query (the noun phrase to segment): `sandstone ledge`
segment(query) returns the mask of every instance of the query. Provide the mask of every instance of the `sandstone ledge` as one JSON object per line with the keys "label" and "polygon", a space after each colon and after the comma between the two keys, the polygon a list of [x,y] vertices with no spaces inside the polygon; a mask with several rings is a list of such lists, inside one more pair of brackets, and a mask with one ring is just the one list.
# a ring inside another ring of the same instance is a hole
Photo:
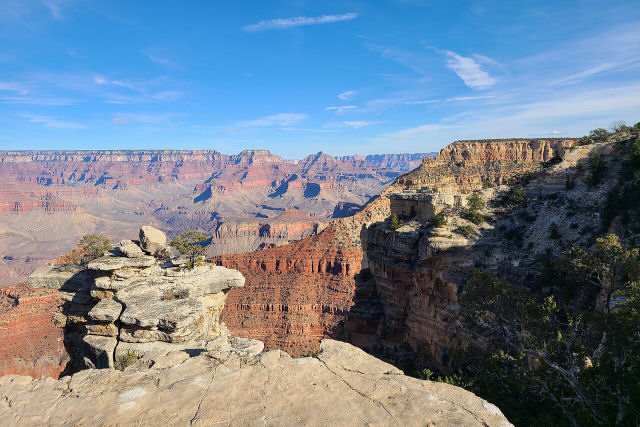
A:
{"label": "sandstone ledge", "polygon": [[496,407],[467,391],[450,385],[419,380],[402,375],[400,371],[348,344],[326,339],[317,358],[294,359],[279,349],[247,358],[230,357],[223,362],[205,354],[189,358],[171,357],[172,363],[158,363],[150,368],[129,367],[125,372],[106,369],[101,370],[89,369],[57,381],[50,378],[36,379],[11,375],[0,378],[0,418],[5,426],[22,425],[305,425],[466,425],[507,426],[511,425]]}

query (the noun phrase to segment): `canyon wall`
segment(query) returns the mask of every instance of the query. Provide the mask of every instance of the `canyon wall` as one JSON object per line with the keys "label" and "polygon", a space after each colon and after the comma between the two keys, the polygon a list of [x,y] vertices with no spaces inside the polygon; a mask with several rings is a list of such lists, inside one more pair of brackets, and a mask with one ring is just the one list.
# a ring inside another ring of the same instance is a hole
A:
{"label": "canyon wall", "polygon": [[[397,358],[410,352],[417,352],[437,365],[447,365],[449,358],[448,350],[466,339],[457,322],[457,289],[465,274],[473,266],[465,252],[469,241],[447,234],[427,243],[422,232],[418,230],[402,233],[389,230],[384,221],[391,213],[390,202],[396,195],[435,186],[443,189],[428,197],[432,212],[463,207],[466,192],[482,187],[484,181],[500,184],[522,174],[541,170],[541,163],[563,153],[575,140],[533,140],[464,141],[456,142],[441,151],[434,160],[426,159],[419,168],[402,176],[355,216],[334,221],[319,235],[275,249],[253,253],[216,257],[213,262],[241,270],[247,279],[245,288],[231,291],[223,316],[233,333],[263,340],[268,347],[281,347],[304,353],[324,336],[346,337],[369,351]],[[303,301],[321,302],[314,306]],[[418,250],[422,238],[422,252]]]}

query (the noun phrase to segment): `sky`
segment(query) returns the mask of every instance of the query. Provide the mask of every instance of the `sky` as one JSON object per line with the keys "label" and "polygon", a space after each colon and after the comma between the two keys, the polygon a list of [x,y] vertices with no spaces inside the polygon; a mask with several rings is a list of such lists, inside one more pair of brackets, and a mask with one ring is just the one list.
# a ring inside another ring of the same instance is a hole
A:
{"label": "sky", "polygon": [[438,151],[452,141],[462,139],[556,137],[582,136],[595,127],[607,127],[619,119],[631,124],[640,121],[640,1],[551,0],[547,1],[456,0],[283,1],[61,0],[0,0],[0,149],[212,149],[231,154],[246,149],[266,149],[293,160],[321,150],[331,155]]}

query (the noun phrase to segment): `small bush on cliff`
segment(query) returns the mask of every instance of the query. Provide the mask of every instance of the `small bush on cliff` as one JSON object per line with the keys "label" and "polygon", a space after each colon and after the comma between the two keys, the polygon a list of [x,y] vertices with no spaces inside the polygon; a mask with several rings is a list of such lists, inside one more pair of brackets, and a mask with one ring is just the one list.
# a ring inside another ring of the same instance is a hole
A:
{"label": "small bush on cliff", "polygon": [[588,161],[588,165],[589,171],[585,177],[585,182],[591,187],[598,185],[602,180],[604,176],[606,171],[606,167],[603,156],[595,151],[593,151],[589,154]]}
{"label": "small bush on cliff", "polygon": [[510,206],[527,207],[527,199],[525,191],[519,187],[511,187],[503,199],[503,204]]}
{"label": "small bush on cliff", "polygon": [[187,257],[187,262],[186,267],[190,269],[198,265],[199,259],[202,256],[206,254],[209,238],[203,233],[191,230],[186,230],[179,234],[176,239],[170,242],[170,246],[174,248]]}
{"label": "small bush on cliff", "polygon": [[486,203],[485,202],[479,195],[475,193],[468,197],[467,202],[467,206],[470,211],[481,211],[486,207]]}
{"label": "small bush on cliff", "polygon": [[398,216],[394,213],[390,216],[389,221],[389,228],[394,231],[403,226],[403,221],[399,220]]}
{"label": "small bush on cliff", "polygon": [[447,224],[447,218],[442,214],[438,214],[433,217],[433,226],[436,228],[442,227]]}
{"label": "small bush on cliff", "polygon": [[114,363],[114,367],[118,370],[123,371],[129,366],[133,364],[138,358],[137,352],[130,350],[127,354],[117,357]]}
{"label": "small bush on cliff", "polygon": [[470,237],[474,232],[475,231],[473,227],[469,225],[463,225],[456,227],[453,231],[454,233],[459,234],[465,237]]}
{"label": "small bush on cliff", "polygon": [[468,210],[465,215],[465,219],[477,225],[482,224],[485,220],[485,218],[483,214],[475,210]]}
{"label": "small bush on cliff", "polygon": [[602,128],[598,128],[593,130],[589,132],[589,138],[594,142],[598,143],[600,142],[604,142],[609,138],[610,134],[606,129]]}
{"label": "small bush on cliff", "polygon": [[87,263],[102,256],[107,251],[111,249],[109,239],[101,235],[95,234],[87,234],[89,235],[84,235],[78,244],[76,254],[82,257],[80,263]]}

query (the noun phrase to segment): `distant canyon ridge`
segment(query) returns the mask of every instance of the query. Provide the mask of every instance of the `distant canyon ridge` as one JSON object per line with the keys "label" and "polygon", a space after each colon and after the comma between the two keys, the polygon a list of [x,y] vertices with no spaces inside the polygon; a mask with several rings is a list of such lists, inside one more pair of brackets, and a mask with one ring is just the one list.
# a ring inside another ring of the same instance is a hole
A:
{"label": "distant canyon ridge", "polygon": [[212,236],[209,256],[252,251],[277,246],[317,234],[333,219],[352,215],[398,176],[419,166],[424,158],[436,153],[361,155],[335,157],[320,152],[299,160],[286,160],[265,150],[245,150],[235,156],[208,150],[167,150],[101,151],[0,151],[0,286],[20,282],[35,269],[72,249],[83,234],[100,233],[115,241],[131,235],[143,224],[153,225],[172,235],[184,229],[198,229]]}

